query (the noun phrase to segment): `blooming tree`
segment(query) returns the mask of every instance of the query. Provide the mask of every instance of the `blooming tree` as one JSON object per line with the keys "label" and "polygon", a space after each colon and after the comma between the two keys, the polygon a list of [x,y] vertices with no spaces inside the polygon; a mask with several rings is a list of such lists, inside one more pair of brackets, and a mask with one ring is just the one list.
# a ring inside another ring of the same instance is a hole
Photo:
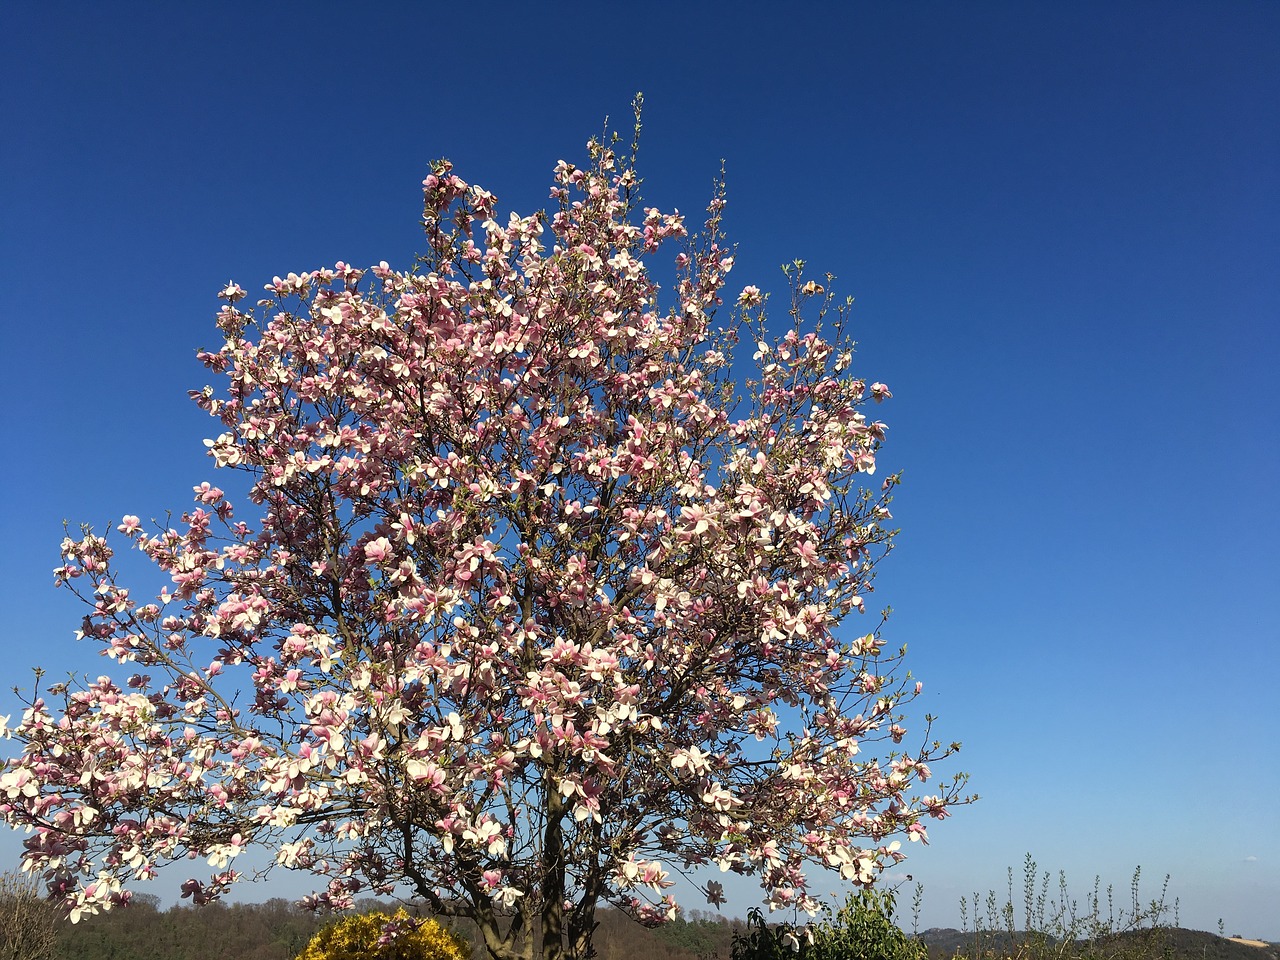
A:
{"label": "blooming tree", "polygon": [[[733,258],[721,235],[722,186],[700,237],[690,238],[680,215],[637,206],[634,161],[614,141],[590,143],[587,166],[556,165],[550,213],[497,220],[495,197],[437,162],[424,182],[426,252],[409,272],[345,265],[275,279],[252,310],[234,282],[221,291],[223,347],[199,357],[223,382],[192,395],[224,430],[206,443],[216,466],[248,477],[249,520],[210,482],[195,487],[195,503],[172,528],[125,516],[117,534],[166,576],[158,598],[144,603],[120,583],[108,537],[88,531],[64,541],[56,578],[90,605],[80,635],[124,668],[124,677],[38,687],[6,731],[23,749],[0,768],[0,816],[30,833],[24,856],[76,918],[128,899],[128,885],[181,858],[208,861],[213,875],[182,884],[197,904],[219,897],[240,877],[232,861],[250,847],[271,850],[275,866],[317,875],[313,906],[346,908],[359,893],[412,893],[440,914],[474,919],[492,957],[589,957],[594,908],[609,903],[650,924],[676,917],[672,873],[684,873],[714,903],[724,899],[714,869],[757,877],[769,906],[815,910],[806,869],[830,869],[863,886],[902,856],[894,835],[923,840],[925,823],[960,801],[960,779],[916,797],[933,761],[955,750],[922,737],[919,751],[903,749],[902,706],[920,690],[875,629],[836,630],[862,613],[875,566],[892,544],[887,505],[896,477],[867,487],[886,428],[861,411],[891,393],[852,375],[847,308],[793,267],[789,331],[769,337],[761,292],[748,285],[727,308],[721,302]],[[759,372],[736,396],[730,360],[742,330],[750,333]],[[669,291],[661,291],[647,268],[665,246],[677,248]]]}

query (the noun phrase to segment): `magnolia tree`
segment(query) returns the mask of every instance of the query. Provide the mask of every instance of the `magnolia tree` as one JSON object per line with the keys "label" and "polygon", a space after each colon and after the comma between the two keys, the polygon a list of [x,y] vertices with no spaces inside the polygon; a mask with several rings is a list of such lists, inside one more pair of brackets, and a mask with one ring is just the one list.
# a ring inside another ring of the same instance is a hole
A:
{"label": "magnolia tree", "polygon": [[[960,801],[960,778],[921,797],[931,762],[954,751],[922,735],[918,751],[903,748],[902,706],[921,690],[872,627],[839,629],[862,613],[873,570],[892,542],[887,505],[896,477],[867,487],[886,428],[861,412],[890,391],[852,375],[845,306],[791,269],[790,331],[769,337],[760,290],[750,285],[722,306],[733,258],[721,235],[722,186],[699,238],[688,238],[682,216],[637,206],[634,152],[616,151],[616,139],[590,143],[587,166],[556,165],[550,213],[497,220],[495,198],[437,162],[424,182],[426,252],[408,272],[345,265],[274,279],[253,310],[236,283],[221,291],[223,347],[199,356],[223,384],[192,394],[224,431],[205,443],[217,467],[247,477],[247,516],[210,482],[195,487],[195,505],[169,528],[126,515],[111,537],[87,531],[65,540],[55,578],[89,604],[80,635],[121,666],[121,678],[39,685],[6,731],[22,748],[0,768],[0,815],[29,834],[23,856],[75,918],[128,900],[128,887],[172,860],[208,861],[212,874],[181,886],[197,904],[219,897],[239,878],[234,858],[253,847],[270,850],[276,867],[316,875],[312,906],[345,909],[360,894],[417,896],[438,914],[474,920],[492,957],[590,957],[594,909],[610,904],[649,924],[676,917],[672,875],[683,874],[714,904],[724,900],[716,870],[757,877],[769,906],[815,910],[808,871],[829,869],[862,886],[902,856],[895,835],[915,840]],[[156,599],[137,599],[117,576],[112,541],[138,551],[165,576]],[[759,369],[736,396],[731,363],[742,331]],[[648,272],[665,248],[676,248],[667,291]]]}

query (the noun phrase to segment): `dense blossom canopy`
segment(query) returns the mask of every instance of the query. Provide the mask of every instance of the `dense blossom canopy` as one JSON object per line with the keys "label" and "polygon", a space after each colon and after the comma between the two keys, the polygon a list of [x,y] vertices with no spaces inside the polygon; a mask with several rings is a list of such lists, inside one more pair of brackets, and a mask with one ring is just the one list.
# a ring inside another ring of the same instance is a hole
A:
{"label": "dense blossom canopy", "polygon": [[[496,199],[438,162],[424,182],[427,252],[409,272],[345,265],[274,279],[254,312],[234,282],[221,291],[223,347],[200,358],[224,383],[193,395],[224,431],[206,443],[216,466],[248,475],[251,520],[207,481],[175,527],[124,517],[117,532],[167,576],[158,598],[143,603],[118,581],[108,537],[88,531],[65,540],[56,577],[91,605],[81,632],[127,675],[37,689],[9,733],[23,749],[0,770],[0,817],[31,832],[24,856],[76,916],[112,905],[165,862],[194,857],[214,870],[182,887],[198,903],[220,896],[238,877],[233,861],[250,846],[271,849],[277,866],[316,874],[315,906],[348,907],[359,893],[411,892],[441,914],[473,917],[493,956],[530,956],[535,938],[547,955],[588,956],[593,909],[608,902],[649,923],[676,916],[671,874],[684,871],[713,903],[724,898],[714,870],[756,876],[770,906],[815,910],[805,867],[828,868],[861,885],[902,856],[894,835],[915,840],[959,798],[957,781],[928,796],[908,795],[955,746],[904,750],[901,706],[920,691],[873,627],[836,632],[845,616],[862,614],[873,570],[890,545],[888,500],[896,477],[867,487],[886,428],[862,412],[891,393],[852,375],[846,314],[823,285],[791,268],[790,330],[769,336],[761,291],[749,285],[726,307],[721,298],[733,258],[720,233],[721,189],[700,238],[689,238],[681,215],[638,206],[633,161],[594,141],[587,167],[557,164],[550,213],[497,220]],[[745,329],[759,370],[737,396],[730,362]],[[648,265],[676,245],[672,289],[661,292]]]}

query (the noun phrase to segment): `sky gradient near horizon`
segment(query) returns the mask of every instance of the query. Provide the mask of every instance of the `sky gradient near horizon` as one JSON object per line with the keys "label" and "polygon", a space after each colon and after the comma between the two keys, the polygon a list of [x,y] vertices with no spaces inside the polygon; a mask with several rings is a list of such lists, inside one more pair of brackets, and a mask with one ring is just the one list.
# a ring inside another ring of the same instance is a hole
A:
{"label": "sky gradient near horizon", "polygon": [[[10,425],[1,532],[0,715],[38,662],[54,673],[113,671],[72,637],[82,614],[51,582],[64,520],[103,525],[185,509],[193,483],[215,478],[201,441],[215,426],[185,396],[208,381],[193,351],[217,343],[215,293],[231,278],[252,292],[274,275],[346,262],[407,266],[419,248],[420,183],[431,159],[448,155],[464,178],[497,193],[501,211],[541,209],[556,160],[578,160],[606,117],[628,132],[632,94],[646,95],[640,165],[646,202],[697,214],[725,160],[729,234],[739,251],[729,286],[783,290],[778,264],[799,258],[857,298],[858,373],[890,384],[895,398],[876,412],[891,428],[880,462],[905,474],[893,513],[903,532],[877,583],[877,601],[893,605],[889,642],[906,642],[941,738],[965,742],[958,764],[984,799],[936,825],[902,870],[926,885],[921,926],[959,926],[958,897],[997,888],[1028,852],[1083,897],[1097,873],[1124,894],[1138,864],[1148,900],[1168,873],[1183,925],[1280,941],[1280,720],[1276,541],[1280,531],[1280,325],[1280,4],[1262,3],[790,5],[748,4],[548,5],[386,5],[359,14],[332,4],[14,5],[0,41],[0,82],[7,119],[0,156],[0,257],[7,291],[0,314],[9,362],[0,390]],[[18,838],[0,834],[0,868],[17,861]],[[753,901],[743,886],[728,907],[741,916]],[[287,877],[260,897],[303,892]]]}

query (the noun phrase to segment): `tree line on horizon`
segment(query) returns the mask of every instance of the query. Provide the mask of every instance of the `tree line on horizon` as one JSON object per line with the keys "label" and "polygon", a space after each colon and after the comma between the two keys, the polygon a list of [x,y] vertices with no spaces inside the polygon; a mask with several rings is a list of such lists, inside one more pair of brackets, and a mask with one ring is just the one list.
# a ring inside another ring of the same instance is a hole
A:
{"label": "tree line on horizon", "polygon": [[[175,905],[163,909],[157,896],[137,894],[128,907],[85,918],[76,924],[59,923],[50,960],[225,960],[294,960],[319,929],[334,918],[302,909],[295,902],[276,897],[259,904],[209,904],[198,907]],[[619,911],[605,910],[597,912],[597,960],[690,960],[713,957],[729,958],[733,934],[744,930],[744,921],[695,910],[688,917],[652,930],[638,925]],[[454,932],[473,945],[472,957],[480,957],[484,950],[475,943],[475,932],[462,923],[453,925]],[[360,912],[387,908],[388,904],[367,899],[356,906]],[[13,960],[37,960],[33,958],[17,957]]]}

